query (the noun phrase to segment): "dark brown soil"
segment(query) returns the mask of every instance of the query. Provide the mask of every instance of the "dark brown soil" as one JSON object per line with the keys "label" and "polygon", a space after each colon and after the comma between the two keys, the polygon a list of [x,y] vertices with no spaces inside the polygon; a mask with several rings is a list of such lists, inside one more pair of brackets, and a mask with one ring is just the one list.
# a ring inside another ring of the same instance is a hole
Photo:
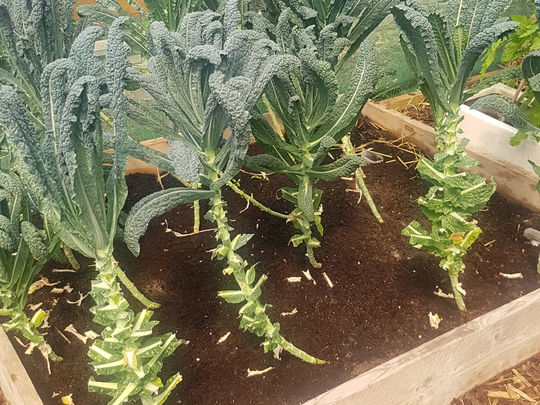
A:
{"label": "dark brown soil", "polygon": [[428,103],[422,103],[420,104],[408,107],[404,112],[407,116],[416,120],[424,123],[430,126],[433,126],[433,118],[432,111]]}
{"label": "dark brown soil", "polygon": [[503,372],[489,381],[475,388],[461,397],[453,401],[451,405],[527,405],[540,403],[540,353],[535,356],[516,366]]}
{"label": "dark brown soil", "polygon": [[[484,231],[466,259],[467,269],[462,277],[469,313],[458,312],[453,301],[432,294],[439,288],[448,293],[450,289],[446,274],[438,268],[437,259],[412,247],[400,232],[411,220],[423,218],[415,199],[427,189],[413,168],[406,170],[399,161],[366,167],[367,184],[385,220],[382,225],[376,222],[363,200],[358,204],[358,195],[345,190],[353,187],[350,181],[338,180],[318,185],[324,189],[323,246],[315,252],[336,287],[329,288],[319,270],[310,270],[317,282],[287,283],[286,277],[300,276],[309,266],[302,250],[287,245],[294,229],[280,219],[266,215],[231,192],[225,191],[231,222],[237,232],[255,233],[254,239],[240,251],[250,263],[258,263],[258,272],[270,276],[263,288],[263,301],[274,305],[269,311],[271,318],[281,323],[283,335],[308,352],[331,363],[323,366],[305,364],[284,352],[281,362],[262,352],[259,339],[238,329],[237,306],[224,303],[216,296],[217,291],[233,287],[231,278],[222,274],[223,263],[212,262],[208,250],[216,246],[212,231],[181,238],[165,232],[165,219],[172,230],[184,233],[192,231],[192,210],[188,207],[179,207],[152,222],[142,242],[142,254],[135,259],[119,244],[118,259],[142,291],[163,306],[155,314],[161,322],[159,331],[173,331],[191,343],[179,348],[174,357],[167,360],[162,375],[167,377],[178,369],[185,378],[167,403],[199,405],[229,404],[288,405],[299,404],[399,354],[411,349],[484,313],[540,287],[540,276],[535,272],[538,249],[531,246],[521,237],[524,227],[540,227],[540,216],[495,194],[486,210],[476,216]],[[66,332],[73,344],[68,344],[55,329],[63,330],[71,322],[81,332],[93,328],[88,310],[92,299],[85,299],[82,308],[67,304],[63,294],[52,314],[49,340],[57,352],[66,358],[62,365],[54,364],[52,376],[47,376],[43,362],[37,354],[21,356],[45,403],[58,405],[59,399],[51,399],[52,392],[73,393],[76,405],[97,405],[105,403],[105,399],[86,393],[86,382],[91,372],[86,359],[86,347]],[[289,183],[285,178],[275,175],[268,181],[241,174],[241,186],[274,209],[286,212],[291,208],[286,201],[276,198],[280,187]],[[128,207],[145,195],[161,188],[153,176],[133,175],[128,178],[130,193]],[[77,273],[47,273],[51,280],[64,279],[75,288],[69,299],[77,298],[76,291],[88,292],[91,269]],[[410,161],[412,156],[380,144],[374,150]],[[366,123],[361,129],[362,143],[382,135]],[[32,303],[44,300],[49,308],[52,299],[45,289],[31,296]],[[430,310],[443,318],[438,330],[431,328],[427,317]],[[247,378],[247,369],[261,370],[271,366],[276,368],[262,376]],[[524,278],[512,280],[500,277],[499,273],[523,272]],[[295,316],[279,316],[295,308],[299,311]],[[223,344],[216,344],[219,338],[230,332],[230,336]],[[166,187],[175,184],[168,178],[164,178]],[[201,228],[208,229],[212,225],[204,221]]]}

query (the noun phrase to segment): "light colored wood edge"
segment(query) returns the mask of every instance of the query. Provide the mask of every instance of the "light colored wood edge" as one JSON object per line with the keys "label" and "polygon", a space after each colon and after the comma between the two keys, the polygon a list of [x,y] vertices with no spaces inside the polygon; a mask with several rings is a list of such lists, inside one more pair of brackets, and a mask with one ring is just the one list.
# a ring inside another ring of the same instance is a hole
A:
{"label": "light colored wood edge", "polygon": [[[409,93],[405,94],[391,98],[379,101],[380,103],[386,106],[391,109],[399,111],[404,111],[407,107],[416,105],[426,100],[423,94],[419,91]],[[483,79],[488,78],[499,71],[493,71],[487,73],[483,75],[479,75],[473,76],[469,79],[467,83],[469,87],[472,87],[479,83]],[[504,86],[509,90],[514,90],[508,86]]]}
{"label": "light colored wood edge", "polygon": [[43,405],[43,404],[28,375],[4,330],[0,326],[0,388],[9,404],[12,405]]}
{"label": "light colored wood edge", "polygon": [[495,376],[502,371],[515,365],[540,352],[540,323],[537,316],[540,311],[540,289],[539,289],[475,319],[381,365],[305,403],[304,405],[375,405],[382,404],[405,405],[447,405],[454,398]]}
{"label": "light colored wood edge", "polygon": [[[507,198],[528,208],[540,212],[540,195],[536,189],[538,179],[532,174],[519,167],[498,159],[478,150],[467,148],[468,154],[479,162],[479,166],[473,169],[486,178],[494,177],[498,191]],[[430,155],[434,154],[436,148],[434,128],[413,119],[398,111],[387,107],[387,105],[401,105],[406,98],[401,97],[396,103],[389,103],[385,105],[371,101],[367,103],[362,111],[363,115],[376,125],[386,130],[396,138],[404,138],[416,145],[422,150]],[[409,99],[412,95],[406,95]]]}
{"label": "light colored wood edge", "polygon": [[388,99],[379,102],[380,104],[385,106],[391,109],[396,111],[401,112],[405,110],[411,106],[415,106],[425,101],[425,97],[419,92],[414,92],[412,93],[405,94]]}

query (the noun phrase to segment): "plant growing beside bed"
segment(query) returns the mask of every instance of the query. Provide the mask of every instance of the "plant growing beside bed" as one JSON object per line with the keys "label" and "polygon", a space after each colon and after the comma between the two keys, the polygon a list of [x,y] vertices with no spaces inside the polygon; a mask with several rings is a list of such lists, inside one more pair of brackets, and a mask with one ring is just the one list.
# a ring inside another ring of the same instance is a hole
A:
{"label": "plant growing beside bed", "polygon": [[[145,306],[154,307],[158,306],[143,296],[121,270],[113,255],[113,245],[126,195],[125,170],[127,159],[127,100],[123,93],[127,67],[126,52],[120,27],[124,20],[118,19],[110,26],[106,62],[102,64],[93,54],[95,41],[102,35],[99,27],[86,28],[77,38],[67,58],[57,60],[46,67],[42,76],[41,96],[45,130],[43,134],[33,125],[27,110],[12,87],[3,86],[0,91],[1,124],[6,128],[6,136],[15,156],[14,170],[23,178],[26,191],[31,197],[44,220],[69,247],[94,260],[97,276],[92,283],[91,294],[96,304],[91,310],[95,322],[104,328],[89,350],[95,372],[100,376],[99,382],[92,378],[89,382],[89,389],[111,396],[110,404],[119,404],[135,397],[143,398],[148,403],[161,403],[181,379],[177,373],[163,385],[157,377],[163,358],[171,354],[182,342],[170,333],[154,338],[150,337],[157,322],[151,321],[152,311],[145,309],[136,314],[125,299],[120,282]],[[111,134],[106,134],[100,121],[100,113],[106,107],[111,117]],[[104,138],[109,138],[115,149],[112,155],[104,154]]]}
{"label": "plant growing beside bed", "polygon": [[[282,189],[282,196],[295,206],[288,219],[298,232],[289,240],[295,246],[304,245],[310,264],[317,269],[323,266],[315,259],[314,248],[320,247],[320,241],[314,236],[315,230],[322,236],[322,190],[316,188],[316,183],[321,180],[328,181],[354,173],[359,193],[364,195],[375,217],[382,223],[381,217],[363,180],[363,173],[360,167],[366,162],[356,155],[348,134],[356,122],[358,114],[372,92],[378,78],[373,45],[364,39],[379,25],[395,2],[379,1],[355,3],[340,1],[335,3],[303,2],[301,6],[291,1],[282,6],[275,27],[271,24],[262,24],[276,40],[281,52],[299,56],[300,66],[290,70],[289,74],[275,77],[267,86],[259,111],[251,121],[254,135],[266,153],[247,158],[246,164],[250,169],[270,173],[286,174],[295,186]],[[325,160],[331,148],[338,146],[343,148],[345,156],[327,164]],[[338,77],[343,75],[346,69],[350,70],[350,81],[340,87]],[[270,119],[263,119],[262,112],[268,113]]]}
{"label": "plant growing beside bed", "polygon": [[[224,274],[234,276],[238,290],[219,291],[219,296],[229,303],[243,304],[239,311],[241,328],[262,338],[264,352],[273,351],[277,357],[283,349],[307,362],[320,363],[324,362],[297,348],[281,335],[279,323],[271,321],[266,312],[268,306],[260,301],[261,288],[267,276],[256,277],[255,265],[250,265],[237,253],[253,236],[244,233],[233,237],[221,188],[232,180],[242,167],[251,136],[250,114],[272,76],[285,73],[298,62],[293,56],[277,54],[277,46],[262,33],[236,28],[241,18],[237,1],[228,1],[223,15],[210,11],[190,13],[183,18],[178,32],[170,33],[162,22],[151,24],[149,48],[151,52],[149,63],[150,76],[144,76],[132,69],[132,79],[139,83],[154,99],[152,103],[135,108],[140,122],[160,130],[172,141],[170,155],[163,155],[132,145],[132,152],[159,166],[189,185],[200,185],[200,188],[178,187],[161,191],[144,198],[133,207],[126,222],[125,239],[130,250],[137,255],[139,251],[138,240],[144,233],[151,219],[179,205],[199,200],[209,200],[210,208],[205,217],[215,224],[215,234],[218,244],[212,251],[212,257],[225,261]],[[167,126],[155,121],[156,114],[166,118]],[[228,128],[232,129],[229,137],[224,140],[223,133]]]}
{"label": "plant growing beside bed", "polygon": [[458,141],[459,125],[462,119],[458,111],[464,100],[465,86],[478,59],[492,43],[512,32],[518,24],[512,22],[498,22],[509,4],[506,0],[491,1],[483,0],[479,1],[455,0],[449,2],[446,15],[435,12],[428,13],[417,0],[406,0],[392,9],[393,16],[402,33],[401,42],[407,60],[418,78],[422,92],[429,102],[432,110],[436,134],[437,150],[433,160],[423,158],[416,167],[421,176],[432,184],[426,196],[417,199],[432,228],[427,230],[417,221],[411,222],[403,231],[413,246],[424,249],[440,258],[440,267],[448,273],[456,303],[460,310],[466,310],[464,299],[465,292],[458,278],[459,274],[465,270],[463,259],[468,250],[481,233],[481,229],[472,217],[477,211],[483,208],[495,191],[496,186],[492,178],[489,183],[476,172],[464,171],[478,164],[464,152],[468,140]]}
{"label": "plant growing beside bed", "polygon": [[46,360],[59,361],[63,359],[56,355],[49,344],[45,340],[44,334],[38,329],[43,323],[48,315],[43,309],[37,309],[31,317],[27,316],[25,312],[30,286],[36,276],[50,259],[58,257],[58,251],[59,239],[54,235],[48,234],[45,230],[37,228],[32,222],[33,213],[31,209],[31,202],[23,189],[21,179],[13,173],[0,172],[0,249],[0,315],[10,318],[2,323],[2,327],[8,331],[17,331],[28,341],[27,353],[30,354],[36,347]]}

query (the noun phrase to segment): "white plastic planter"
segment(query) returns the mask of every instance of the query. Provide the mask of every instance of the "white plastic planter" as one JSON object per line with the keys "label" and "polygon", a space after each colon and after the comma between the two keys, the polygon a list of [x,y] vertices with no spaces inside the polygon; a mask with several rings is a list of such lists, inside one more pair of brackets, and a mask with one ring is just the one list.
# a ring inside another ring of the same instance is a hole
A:
{"label": "white plastic planter", "polygon": [[465,105],[461,105],[461,112],[464,118],[461,124],[461,128],[463,131],[462,137],[468,138],[470,141],[468,148],[485,154],[523,169],[527,172],[534,174],[531,166],[528,162],[529,160],[540,163],[540,144],[530,139],[526,139],[519,145],[514,147],[510,145],[510,140],[518,131],[517,129],[477,110],[472,109]]}

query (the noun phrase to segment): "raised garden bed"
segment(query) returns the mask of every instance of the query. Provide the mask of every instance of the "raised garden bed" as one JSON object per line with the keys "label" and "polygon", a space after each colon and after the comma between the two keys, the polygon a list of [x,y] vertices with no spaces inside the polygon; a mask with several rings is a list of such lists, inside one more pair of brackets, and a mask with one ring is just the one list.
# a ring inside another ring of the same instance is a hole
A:
{"label": "raised garden bed", "polygon": [[[221,273],[221,264],[210,261],[208,250],[215,246],[213,236],[206,232],[190,237],[177,237],[172,231],[184,233],[191,231],[192,212],[183,206],[153,221],[142,243],[142,254],[136,260],[119,245],[121,264],[145,294],[163,305],[157,313],[160,330],[170,330],[191,341],[165,363],[165,375],[180,369],[185,379],[168,401],[191,404],[298,404],[324,393],[309,404],[372,404],[383,395],[392,403],[442,404],[484,380],[504,369],[540,350],[540,327],[533,321],[540,308],[540,293],[526,294],[540,287],[540,277],[536,272],[537,249],[530,246],[521,236],[523,228],[540,225],[539,215],[497,194],[477,219],[485,231],[466,259],[467,270],[462,279],[467,295],[468,313],[457,312],[453,301],[432,294],[439,288],[449,292],[448,276],[438,268],[437,259],[411,247],[400,231],[408,222],[421,216],[415,200],[426,188],[410,164],[408,169],[401,163],[413,160],[415,156],[388,145],[388,139],[378,140],[384,134],[365,123],[357,143],[374,142],[368,146],[386,155],[389,162],[366,168],[367,183],[386,223],[378,224],[356,194],[345,191],[352,186],[349,181],[337,180],[324,186],[325,234],[320,256],[335,287],[328,287],[319,271],[312,270],[317,285],[303,279],[301,283],[288,283],[285,279],[307,269],[303,253],[286,245],[292,231],[284,222],[245,205],[245,201],[228,191],[229,210],[237,232],[253,232],[253,223],[259,231],[243,251],[268,277],[263,299],[274,305],[269,314],[281,322],[283,334],[306,350],[331,363],[323,366],[311,366],[285,354],[280,362],[261,352],[257,338],[238,330],[235,306],[223,304],[215,295],[230,282]],[[61,331],[72,322],[80,333],[92,329],[88,298],[80,307],[66,303],[66,298],[74,300],[88,291],[90,272],[54,274],[51,267],[43,275],[68,282],[74,289],[71,295],[52,296],[46,288],[31,295],[32,303],[43,302],[46,310],[58,299],[50,318],[49,342],[65,360],[60,368],[53,364],[53,375],[47,376],[41,356],[25,356],[17,342],[13,343],[45,404],[59,404],[59,397],[51,398],[54,393],[73,394],[76,405],[100,405],[104,399],[86,392],[86,382],[92,371],[86,360],[87,347],[67,332],[62,332],[73,342],[69,345],[55,328]],[[271,207],[286,212],[290,206],[285,200],[276,200],[276,192],[287,180],[274,175],[270,182],[242,174],[241,185]],[[143,196],[161,188],[154,175],[128,175],[130,192],[127,209]],[[430,326],[428,316],[430,311],[443,317],[438,331]],[[262,370],[268,367],[276,368],[261,376],[247,378],[247,369]],[[507,279],[499,274],[521,272],[523,279]],[[231,336],[221,345],[216,342],[229,331]],[[453,381],[448,378],[449,371],[459,366]],[[168,178],[162,179],[165,187],[174,183]],[[280,316],[297,308],[297,315]],[[441,389],[443,376],[450,388]],[[430,402],[439,391],[441,401]],[[498,307],[498,312],[480,316]],[[400,396],[409,391],[412,397]]]}

